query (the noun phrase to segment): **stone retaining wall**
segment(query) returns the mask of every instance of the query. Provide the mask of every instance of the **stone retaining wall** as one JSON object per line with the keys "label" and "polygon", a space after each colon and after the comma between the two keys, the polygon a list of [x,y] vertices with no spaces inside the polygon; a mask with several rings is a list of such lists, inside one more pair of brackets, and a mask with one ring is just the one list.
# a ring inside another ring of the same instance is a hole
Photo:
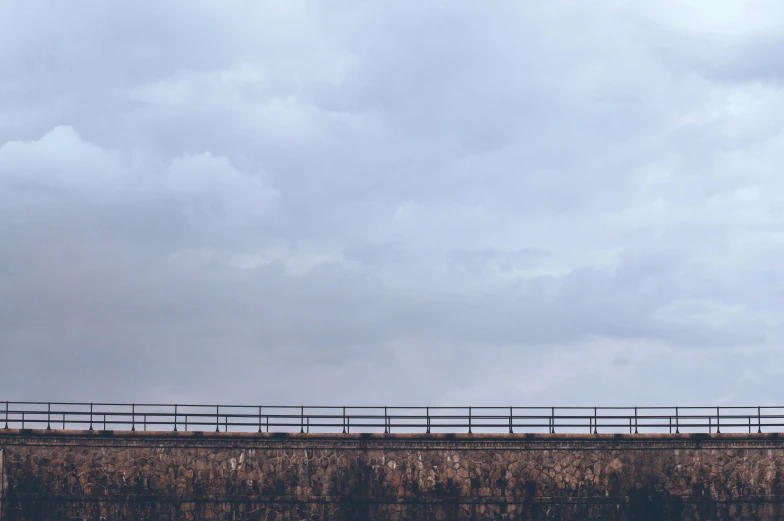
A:
{"label": "stone retaining wall", "polygon": [[784,459],[784,438],[777,435],[373,435],[145,433],[76,432],[0,430],[2,469],[0,519],[6,521],[139,520],[204,520],[213,521],[270,520],[546,520],[784,520],[784,486],[780,464]]}

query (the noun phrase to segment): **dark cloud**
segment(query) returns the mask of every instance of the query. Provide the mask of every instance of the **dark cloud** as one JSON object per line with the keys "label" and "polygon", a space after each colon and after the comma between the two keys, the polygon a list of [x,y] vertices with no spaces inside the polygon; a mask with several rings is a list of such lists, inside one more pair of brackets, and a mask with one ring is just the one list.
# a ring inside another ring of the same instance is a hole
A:
{"label": "dark cloud", "polygon": [[784,105],[773,49],[778,4],[760,2],[741,17],[732,2],[560,2],[483,5],[470,2],[227,2],[147,2],[5,3],[0,10],[0,95],[0,392],[10,399],[364,403],[605,404],[694,400],[725,403],[776,401],[782,324],[777,310],[781,302],[781,151]]}

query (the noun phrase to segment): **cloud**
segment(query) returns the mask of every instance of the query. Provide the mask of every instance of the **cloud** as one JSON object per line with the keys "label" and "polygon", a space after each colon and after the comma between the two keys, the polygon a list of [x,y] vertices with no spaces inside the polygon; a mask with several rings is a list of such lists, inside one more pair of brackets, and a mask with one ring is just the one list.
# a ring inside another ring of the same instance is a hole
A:
{"label": "cloud", "polygon": [[471,403],[612,402],[620,395],[639,401],[776,401],[782,325],[779,313],[784,284],[777,271],[781,261],[783,95],[769,44],[783,15],[777,3],[697,2],[589,2],[507,3],[490,8],[470,2],[231,2],[114,3],[111,10],[88,0],[61,8],[34,1],[0,7],[0,67],[10,72],[0,86],[0,392],[11,398],[157,401]]}

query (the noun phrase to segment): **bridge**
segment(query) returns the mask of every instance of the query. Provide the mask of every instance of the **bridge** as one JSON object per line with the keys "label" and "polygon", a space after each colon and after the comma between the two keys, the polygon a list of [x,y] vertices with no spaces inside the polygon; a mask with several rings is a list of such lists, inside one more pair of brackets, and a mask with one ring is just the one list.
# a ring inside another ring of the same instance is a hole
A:
{"label": "bridge", "polygon": [[768,406],[738,407],[467,407],[249,406],[245,405],[0,402],[0,521],[101,519],[178,520],[435,520],[482,519],[497,520],[550,519],[675,520],[784,519],[784,480],[779,464],[784,460],[784,408]]}

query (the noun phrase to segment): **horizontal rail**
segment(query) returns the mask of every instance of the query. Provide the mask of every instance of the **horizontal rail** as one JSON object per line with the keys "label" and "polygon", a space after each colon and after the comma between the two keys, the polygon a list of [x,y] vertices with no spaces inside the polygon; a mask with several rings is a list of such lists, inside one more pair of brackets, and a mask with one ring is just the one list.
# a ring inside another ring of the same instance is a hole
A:
{"label": "horizontal rail", "polygon": [[541,407],[353,406],[311,406],[184,404],[137,404],[69,402],[20,402],[0,401],[0,425],[4,428],[63,430],[115,430],[253,432],[349,433],[353,432],[416,433],[458,432],[479,433],[604,433],[779,432],[784,428],[784,406],[672,407]]}

